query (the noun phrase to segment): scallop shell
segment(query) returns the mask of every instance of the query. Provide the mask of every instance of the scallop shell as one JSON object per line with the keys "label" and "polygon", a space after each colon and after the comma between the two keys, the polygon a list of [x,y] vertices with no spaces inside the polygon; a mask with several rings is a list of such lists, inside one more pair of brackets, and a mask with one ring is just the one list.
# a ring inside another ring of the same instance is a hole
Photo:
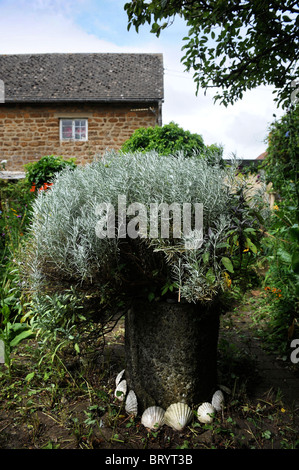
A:
{"label": "scallop shell", "polygon": [[155,406],[154,406],[147,408],[143,413],[141,419],[141,423],[147,428],[152,430],[156,430],[160,428],[164,423],[164,418],[165,412],[161,407]]}
{"label": "scallop shell", "polygon": [[127,396],[125,405],[125,409],[128,414],[131,415],[137,416],[138,410],[137,398],[135,392],[132,390],[130,390]]}
{"label": "scallop shell", "polygon": [[[120,381],[115,390],[115,397],[119,399],[120,401],[124,401],[123,400],[126,394],[127,389],[127,385],[126,380],[121,380],[123,381]],[[121,394],[118,393],[121,392]]]}
{"label": "scallop shell", "polygon": [[214,407],[216,411],[221,411],[224,405],[224,396],[221,390],[217,390],[214,394],[212,398],[212,402],[211,403],[213,407]]}
{"label": "scallop shell", "polygon": [[215,409],[210,403],[206,402],[204,402],[198,407],[197,412],[197,416],[198,420],[202,423],[211,423],[213,420],[213,416],[209,416],[214,413],[215,413],[216,410]]}
{"label": "scallop shell", "polygon": [[117,376],[115,381],[116,385],[116,388],[120,382],[125,371],[125,369],[123,369]]}
{"label": "scallop shell", "polygon": [[191,421],[192,417],[192,411],[188,405],[184,403],[174,403],[168,407],[165,413],[165,423],[171,427],[176,430],[181,430]]}

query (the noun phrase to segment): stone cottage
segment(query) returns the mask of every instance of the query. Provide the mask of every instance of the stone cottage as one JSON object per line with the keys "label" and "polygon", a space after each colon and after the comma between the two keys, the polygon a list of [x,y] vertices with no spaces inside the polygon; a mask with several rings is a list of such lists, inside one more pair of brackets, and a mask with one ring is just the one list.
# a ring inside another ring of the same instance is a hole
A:
{"label": "stone cottage", "polygon": [[161,111],[163,99],[163,56],[159,54],[79,53],[0,55],[0,81],[4,90],[4,99],[0,99],[0,160],[7,160],[6,169],[12,171],[21,171],[25,163],[36,161],[45,155],[62,155],[66,157],[76,157],[77,164],[83,164],[93,160],[95,155],[100,154],[111,148],[119,149],[137,128],[161,125]]}

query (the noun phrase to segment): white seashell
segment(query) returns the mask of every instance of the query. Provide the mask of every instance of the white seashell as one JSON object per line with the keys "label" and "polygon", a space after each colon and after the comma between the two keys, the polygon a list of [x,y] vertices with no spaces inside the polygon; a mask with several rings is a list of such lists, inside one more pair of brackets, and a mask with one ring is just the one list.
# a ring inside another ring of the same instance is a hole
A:
{"label": "white seashell", "polygon": [[171,427],[176,430],[181,430],[191,421],[192,417],[192,411],[188,405],[184,403],[176,403],[169,406],[166,411],[164,416],[165,420],[165,424],[169,425]]}
{"label": "white seashell", "polygon": [[127,389],[127,385],[126,380],[121,380],[123,381],[120,381],[115,390],[115,397],[117,397],[120,401],[124,401],[123,400],[126,394]]}
{"label": "white seashell", "polygon": [[135,392],[132,390],[130,390],[127,396],[125,405],[125,409],[128,414],[131,415],[137,416],[138,410],[137,398]]}
{"label": "white seashell", "polygon": [[209,416],[214,413],[215,413],[216,410],[215,409],[210,403],[206,402],[203,402],[198,408],[197,412],[197,416],[198,420],[202,423],[211,423],[213,420],[213,416]]}
{"label": "white seashell", "polygon": [[161,407],[155,406],[154,406],[147,408],[143,413],[141,419],[141,423],[147,428],[153,430],[158,430],[164,423],[164,418],[165,412]]}
{"label": "white seashell", "polygon": [[221,411],[224,405],[224,396],[221,390],[217,390],[214,394],[212,398],[212,402],[211,403],[213,407],[214,407],[216,411]]}
{"label": "white seashell", "polygon": [[117,376],[115,381],[116,385],[116,388],[120,382],[125,371],[125,369],[123,369]]}

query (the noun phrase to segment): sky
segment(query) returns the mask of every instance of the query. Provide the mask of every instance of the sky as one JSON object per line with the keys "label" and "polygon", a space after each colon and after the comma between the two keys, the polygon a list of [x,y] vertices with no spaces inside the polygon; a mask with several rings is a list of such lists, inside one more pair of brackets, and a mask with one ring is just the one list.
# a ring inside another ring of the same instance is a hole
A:
{"label": "sky", "polygon": [[183,37],[188,35],[188,29],[183,21],[179,18],[168,28],[162,32],[159,38],[152,34],[148,25],[139,28],[139,34],[133,29],[127,30],[128,19],[124,8],[125,0],[0,0],[0,54],[45,53],[109,52],[128,53],[162,53],[164,66],[164,101],[162,109],[162,125],[173,121],[184,129],[201,135],[206,145],[216,144],[224,146],[224,158],[230,158],[234,155],[240,159],[255,159],[267,149],[266,141],[270,124],[285,113],[281,109],[277,109],[272,87],[259,87],[244,94],[243,99],[227,107],[214,103],[212,93],[200,90],[196,96],[196,88],[191,73],[186,72],[180,60],[182,56]]}

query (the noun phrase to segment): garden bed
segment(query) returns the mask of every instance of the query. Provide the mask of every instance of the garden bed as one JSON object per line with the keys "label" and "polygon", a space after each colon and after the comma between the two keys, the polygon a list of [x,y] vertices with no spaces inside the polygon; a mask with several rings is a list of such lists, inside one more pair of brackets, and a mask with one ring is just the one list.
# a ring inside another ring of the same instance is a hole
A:
{"label": "garden bed", "polygon": [[[96,449],[119,450],[144,449],[166,451],[189,449],[298,449],[299,376],[298,367],[290,358],[290,344],[292,339],[298,338],[298,306],[295,289],[297,266],[294,240],[299,234],[295,218],[290,226],[289,220],[293,215],[292,196],[274,206],[269,224],[258,247],[252,243],[242,251],[244,259],[240,275],[225,276],[225,299],[231,311],[222,316],[218,349],[218,373],[219,385],[224,386],[225,406],[222,412],[217,414],[211,425],[198,423],[195,407],[191,423],[180,433],[165,425],[158,431],[148,431],[141,423],[140,414],[135,418],[126,414],[123,404],[114,396],[116,375],[125,367],[124,318],[108,326],[104,339],[100,334],[106,326],[101,321],[101,314],[112,319],[110,309],[101,303],[102,283],[96,284],[94,291],[84,290],[75,294],[68,283],[55,295],[56,270],[47,289],[41,290],[53,296],[40,305],[31,293],[26,291],[19,273],[19,249],[26,244],[27,230],[31,223],[30,208],[36,196],[36,188],[46,192],[49,185],[37,186],[23,178],[19,181],[1,180],[0,222],[1,228],[1,332],[4,339],[6,322],[21,322],[23,326],[33,320],[40,319],[35,331],[41,334],[12,347],[10,368],[0,364],[0,449]],[[123,299],[112,296],[113,309],[125,311]],[[240,246],[236,239],[230,249],[240,252]],[[228,258],[223,257],[225,267],[232,273]],[[211,283],[214,279],[209,269],[205,276]],[[173,289],[173,285],[165,284],[162,290]],[[268,266],[261,279],[259,270]],[[55,225],[54,246],[57,229]]]}
{"label": "garden bed", "polygon": [[[165,425],[157,432],[149,431],[140,423],[140,416],[134,418],[127,415],[122,404],[114,396],[116,374],[124,368],[124,325],[123,318],[106,338],[104,350],[100,346],[93,357],[81,357],[70,354],[61,356],[52,364],[47,357],[38,365],[38,344],[32,340],[20,345],[14,356],[11,380],[1,365],[0,448],[5,449],[159,449],[289,449],[298,448],[299,414],[298,392],[299,382],[298,370],[288,361],[274,360],[261,347],[261,340],[257,337],[252,318],[252,309],[259,309],[259,298],[250,293],[245,301],[222,318],[219,343],[219,379],[226,388],[224,411],[216,416],[212,424],[200,424],[196,418],[180,433]],[[269,357],[272,368],[265,368],[265,357]],[[278,381],[272,376],[275,369]]]}

